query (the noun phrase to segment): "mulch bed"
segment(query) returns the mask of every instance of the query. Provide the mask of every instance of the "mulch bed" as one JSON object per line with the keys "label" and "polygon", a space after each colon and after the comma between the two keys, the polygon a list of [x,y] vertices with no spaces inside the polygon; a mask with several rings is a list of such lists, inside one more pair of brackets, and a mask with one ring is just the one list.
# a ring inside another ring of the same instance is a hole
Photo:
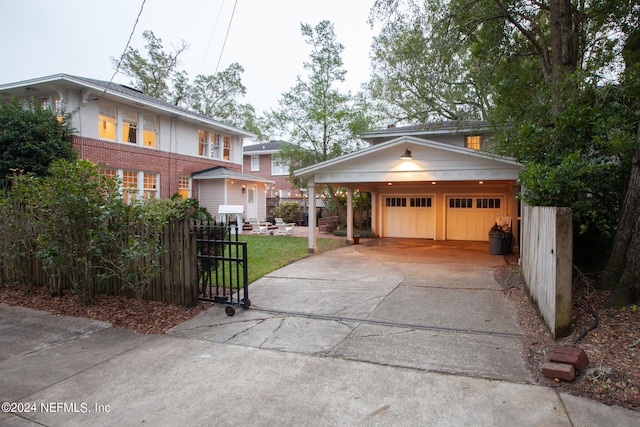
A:
{"label": "mulch bed", "polygon": [[[571,394],[588,398],[610,405],[616,405],[640,412],[640,370],[638,366],[640,359],[640,310],[636,305],[622,308],[609,308],[605,303],[609,293],[595,290],[590,284],[588,278],[584,277],[573,285],[573,298],[582,304],[574,304],[571,335],[554,341],[535,307],[529,298],[516,257],[507,257],[507,265],[497,273],[496,278],[504,287],[506,295],[513,300],[517,310],[519,323],[525,335],[522,340],[523,346],[523,356],[536,383]],[[589,332],[577,343],[577,347],[582,348],[588,356],[589,364],[586,370],[570,382],[546,378],[541,373],[542,364],[548,361],[549,356],[559,345],[572,345],[587,330],[595,324],[595,318],[591,311],[595,312],[599,319],[597,327]]]}

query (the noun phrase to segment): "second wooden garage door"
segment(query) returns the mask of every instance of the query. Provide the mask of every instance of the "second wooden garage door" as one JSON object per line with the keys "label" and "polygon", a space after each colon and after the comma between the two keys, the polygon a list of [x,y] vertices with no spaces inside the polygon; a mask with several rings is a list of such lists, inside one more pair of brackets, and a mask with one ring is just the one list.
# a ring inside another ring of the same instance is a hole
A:
{"label": "second wooden garage door", "polygon": [[495,223],[497,217],[505,215],[505,203],[504,196],[448,196],[446,202],[446,240],[489,241],[488,232]]}

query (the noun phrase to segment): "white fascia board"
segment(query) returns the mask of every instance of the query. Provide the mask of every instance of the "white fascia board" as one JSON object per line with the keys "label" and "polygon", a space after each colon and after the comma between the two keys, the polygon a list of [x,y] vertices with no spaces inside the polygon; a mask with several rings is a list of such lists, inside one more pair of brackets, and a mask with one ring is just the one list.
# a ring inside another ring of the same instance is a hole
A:
{"label": "white fascia board", "polygon": [[229,132],[244,138],[255,138],[256,135],[242,129],[190,112],[155,103],[150,100],[141,99],[136,97],[118,92],[90,82],[83,79],[65,74],[58,74],[45,77],[32,79],[9,84],[0,85],[0,90],[9,90],[32,85],[48,83],[54,83],[62,80],[90,89],[95,92],[108,94],[111,99],[120,99],[125,100],[143,108],[147,108],[170,115],[177,116],[189,121],[218,128]]}

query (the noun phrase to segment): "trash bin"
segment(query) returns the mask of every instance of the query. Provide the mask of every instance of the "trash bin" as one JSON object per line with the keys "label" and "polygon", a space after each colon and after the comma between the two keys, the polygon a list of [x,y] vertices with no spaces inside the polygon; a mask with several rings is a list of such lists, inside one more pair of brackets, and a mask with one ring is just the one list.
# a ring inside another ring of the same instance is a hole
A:
{"label": "trash bin", "polygon": [[308,226],[308,219],[309,215],[308,212],[303,212],[303,214],[302,225],[306,227]]}
{"label": "trash bin", "polygon": [[496,223],[489,232],[489,253],[493,255],[503,255],[511,253],[512,236],[510,231],[506,231],[499,227]]}

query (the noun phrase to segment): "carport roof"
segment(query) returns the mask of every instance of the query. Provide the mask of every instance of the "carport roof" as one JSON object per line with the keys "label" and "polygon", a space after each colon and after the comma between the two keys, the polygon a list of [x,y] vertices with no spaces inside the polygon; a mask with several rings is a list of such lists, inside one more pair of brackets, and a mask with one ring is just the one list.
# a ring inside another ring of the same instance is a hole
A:
{"label": "carport roof", "polygon": [[[382,143],[296,171],[295,175],[306,178],[313,178],[316,183],[379,182],[456,181],[481,180],[516,180],[523,166],[512,158],[496,155],[486,152],[420,138],[405,136]],[[400,160],[400,155],[408,148],[414,157],[411,161]]]}

